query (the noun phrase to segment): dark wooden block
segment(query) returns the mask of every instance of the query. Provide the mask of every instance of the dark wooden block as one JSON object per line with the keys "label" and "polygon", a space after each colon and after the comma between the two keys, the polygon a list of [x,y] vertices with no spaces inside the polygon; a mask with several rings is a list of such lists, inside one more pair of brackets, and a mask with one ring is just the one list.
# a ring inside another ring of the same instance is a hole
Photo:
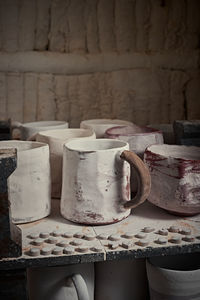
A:
{"label": "dark wooden block", "polygon": [[13,224],[10,219],[9,212],[9,207],[10,205],[8,197],[7,180],[16,167],[16,149],[0,149],[0,228],[1,232],[0,237],[0,258],[11,257],[15,257],[20,256],[22,252],[21,249],[21,233],[20,229]]}
{"label": "dark wooden block", "polygon": [[190,145],[199,146],[200,136],[200,120],[175,120],[173,124],[174,132],[176,143],[176,144],[183,145]]}

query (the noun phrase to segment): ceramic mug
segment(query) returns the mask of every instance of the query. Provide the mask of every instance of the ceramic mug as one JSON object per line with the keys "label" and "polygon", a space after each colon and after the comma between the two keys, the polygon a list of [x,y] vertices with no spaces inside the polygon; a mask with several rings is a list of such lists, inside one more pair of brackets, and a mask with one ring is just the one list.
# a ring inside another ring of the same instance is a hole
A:
{"label": "ceramic mug", "polygon": [[[107,224],[117,222],[127,217],[130,213],[130,209],[137,206],[145,201],[150,191],[150,176],[148,170],[140,158],[135,154],[129,151],[129,147],[128,143],[122,141],[107,139],[86,140],[76,139],[65,144],[63,156],[63,177],[61,203],[61,215],[65,218],[78,223],[89,224]],[[138,176],[138,190],[134,199],[130,201],[130,164],[131,164]]]}
{"label": "ceramic mug", "polygon": [[106,130],[111,127],[123,125],[132,125],[132,122],[126,121],[127,120],[109,119],[93,119],[89,120],[83,120],[80,124],[80,128],[92,128],[95,132],[97,138],[103,138]]}
{"label": "ceramic mug", "polygon": [[35,134],[36,134],[41,131],[57,129],[68,128],[68,122],[62,121],[57,121],[53,120],[51,121],[39,121],[24,123],[16,122],[12,122],[12,130],[14,130],[16,129],[20,131],[20,139],[23,140],[28,140],[30,139],[34,140],[35,138]]}
{"label": "ceramic mug", "polygon": [[148,284],[146,272],[145,259],[130,259],[132,260],[111,261],[101,262],[95,263],[95,300],[109,299],[110,300],[144,300],[148,299]]}
{"label": "ceramic mug", "polygon": [[94,132],[90,129],[80,129],[78,128],[74,129],[68,128],[66,129],[61,129],[46,131],[39,132],[36,136],[36,141],[42,142],[48,144],[50,149],[50,163],[51,167],[52,197],[55,198],[60,198],[61,196],[62,178],[62,173],[63,151],[63,146],[66,142],[76,138],[91,139],[95,139],[96,137]]}
{"label": "ceramic mug", "polygon": [[157,257],[151,258],[146,261],[147,272],[149,284],[150,296],[150,300],[200,300],[200,257],[199,253],[193,253],[189,254]]}
{"label": "ceramic mug", "polygon": [[9,199],[11,203],[11,214],[13,223],[25,223],[34,221],[45,217],[50,214],[51,194],[50,167],[49,158],[49,148],[47,144],[35,142],[23,141],[11,141],[0,141],[0,149],[11,148],[17,148],[17,169],[12,173],[8,179],[8,187]]}
{"label": "ceramic mug", "polygon": [[27,279],[29,291],[29,300],[46,300],[44,299],[52,300],[94,300],[94,266],[92,262],[88,264],[82,264],[72,265],[57,267],[33,268],[27,268]]}
{"label": "ceramic mug", "polygon": [[[145,127],[138,126],[134,124],[131,126],[120,126],[114,127],[107,129],[105,133],[105,137],[113,139],[117,139],[122,140],[126,142],[128,142],[130,150],[137,154],[142,160],[143,158],[145,149],[150,145],[155,144],[163,144],[163,136],[161,132],[156,129]],[[137,185],[136,174],[134,174],[134,170],[135,169],[131,168],[131,191],[134,193],[137,189]]]}
{"label": "ceramic mug", "polygon": [[200,176],[200,148],[193,146],[169,145],[164,144],[162,145],[152,145],[147,148],[144,155],[144,159],[150,171],[152,184],[150,194],[148,198],[149,201],[173,214],[187,216],[194,215],[200,213],[200,194],[199,190]]}
{"label": "ceramic mug", "polygon": [[110,128],[106,130],[105,135],[106,138],[117,139],[122,140],[129,143],[129,146],[130,150],[134,152],[143,159],[145,149],[150,145],[155,144],[163,144],[163,136],[161,132],[159,130],[151,128],[138,126],[133,124],[132,126],[119,126]]}

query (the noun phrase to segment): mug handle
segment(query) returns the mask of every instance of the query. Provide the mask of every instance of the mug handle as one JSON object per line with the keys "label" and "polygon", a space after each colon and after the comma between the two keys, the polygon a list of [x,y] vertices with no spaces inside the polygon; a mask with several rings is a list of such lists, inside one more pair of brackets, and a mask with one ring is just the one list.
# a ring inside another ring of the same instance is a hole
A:
{"label": "mug handle", "polygon": [[67,280],[70,284],[71,282],[73,283],[77,293],[78,299],[79,300],[90,300],[86,283],[82,276],[79,274],[73,274],[68,277],[67,276]]}
{"label": "mug handle", "polygon": [[148,169],[142,160],[134,153],[130,151],[126,150],[121,153],[120,157],[129,163],[133,168],[136,174],[138,182],[138,188],[136,196],[132,199],[124,204],[124,208],[129,209],[134,208],[143,203],[147,198],[150,192],[151,186],[151,179],[150,174]]}

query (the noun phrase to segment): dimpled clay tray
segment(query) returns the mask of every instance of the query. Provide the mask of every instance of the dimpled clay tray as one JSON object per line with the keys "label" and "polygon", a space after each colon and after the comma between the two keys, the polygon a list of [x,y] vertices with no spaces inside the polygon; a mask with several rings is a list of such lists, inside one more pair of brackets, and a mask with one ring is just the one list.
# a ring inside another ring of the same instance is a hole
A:
{"label": "dimpled clay tray", "polygon": [[0,268],[16,268],[33,266],[58,265],[87,262],[91,262],[127,258],[147,257],[157,255],[197,252],[200,251],[200,215],[186,218],[173,216],[147,202],[134,210],[128,218],[120,222],[111,225],[97,226],[85,226],[67,221],[59,214],[59,200],[52,200],[52,213],[50,216],[38,221],[17,226],[22,230],[22,242],[23,252],[21,257],[17,258],[7,258],[0,260]]}

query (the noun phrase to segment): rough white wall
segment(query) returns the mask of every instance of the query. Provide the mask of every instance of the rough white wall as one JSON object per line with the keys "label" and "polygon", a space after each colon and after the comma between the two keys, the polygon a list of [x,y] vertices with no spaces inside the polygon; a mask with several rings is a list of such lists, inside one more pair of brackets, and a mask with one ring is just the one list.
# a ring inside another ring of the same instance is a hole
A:
{"label": "rough white wall", "polygon": [[200,10],[200,0],[42,0],[0,0],[0,118],[4,119],[10,117],[14,120],[25,121],[54,119],[69,120],[72,126],[78,126],[82,119],[106,117],[119,118],[131,120],[139,124],[171,122],[175,119],[194,118],[200,118],[200,74],[199,70]]}

